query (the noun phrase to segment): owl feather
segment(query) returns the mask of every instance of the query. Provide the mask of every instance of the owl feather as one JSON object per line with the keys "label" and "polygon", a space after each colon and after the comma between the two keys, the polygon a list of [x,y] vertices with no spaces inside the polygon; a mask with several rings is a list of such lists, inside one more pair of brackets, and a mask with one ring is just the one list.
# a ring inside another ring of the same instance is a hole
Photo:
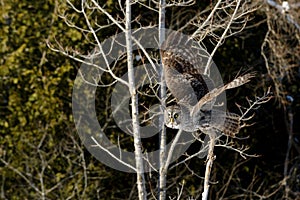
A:
{"label": "owl feather", "polygon": [[[220,131],[229,136],[233,137],[240,131],[240,116],[234,113],[212,110],[212,107],[217,96],[226,90],[238,87],[250,81],[251,78],[255,76],[255,73],[249,73],[238,77],[229,83],[219,88],[215,88],[214,83],[207,75],[203,74],[205,65],[207,60],[205,56],[198,56],[201,55],[207,55],[202,52],[201,48],[193,46],[192,40],[190,40],[185,36],[177,32],[171,34],[163,44],[161,50],[162,61],[165,74],[166,83],[171,93],[176,99],[180,106],[176,105],[167,107],[165,116],[167,116],[166,125],[171,128],[182,129],[189,132],[199,130],[206,133],[208,129],[215,129]],[[180,117],[173,119],[169,118],[174,116],[174,113]]]}

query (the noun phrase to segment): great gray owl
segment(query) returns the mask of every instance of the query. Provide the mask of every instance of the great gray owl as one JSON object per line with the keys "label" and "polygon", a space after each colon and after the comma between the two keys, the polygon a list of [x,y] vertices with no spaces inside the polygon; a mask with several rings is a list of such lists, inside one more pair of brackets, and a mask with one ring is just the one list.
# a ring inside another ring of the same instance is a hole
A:
{"label": "great gray owl", "polygon": [[236,114],[213,109],[213,105],[217,96],[226,90],[240,86],[250,81],[254,74],[250,73],[238,77],[229,83],[216,89],[213,82],[207,75],[204,75],[204,68],[207,60],[205,56],[202,56],[204,51],[199,48],[192,48],[192,41],[185,38],[179,33],[177,32],[171,34],[163,44],[161,50],[161,54],[166,83],[171,93],[176,99],[178,104],[167,107],[164,112],[165,124],[167,127],[175,129],[181,129],[188,132],[193,132],[199,130],[207,134],[211,130],[222,132],[224,134],[233,137],[240,131],[240,116]]}

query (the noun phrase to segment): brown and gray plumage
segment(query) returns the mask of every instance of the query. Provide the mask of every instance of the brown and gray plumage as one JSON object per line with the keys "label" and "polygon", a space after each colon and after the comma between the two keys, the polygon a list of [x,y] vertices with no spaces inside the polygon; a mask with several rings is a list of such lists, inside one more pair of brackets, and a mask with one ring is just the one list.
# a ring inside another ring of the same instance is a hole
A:
{"label": "brown and gray plumage", "polygon": [[190,132],[200,130],[205,133],[209,132],[211,129],[219,131],[229,136],[233,137],[240,131],[240,116],[236,114],[213,109],[213,105],[217,96],[226,90],[238,87],[250,81],[250,79],[255,75],[252,73],[247,74],[238,77],[229,83],[216,89],[213,82],[209,76],[203,74],[205,65],[207,60],[204,52],[201,48],[193,47],[192,41],[179,33],[172,33],[163,44],[161,48],[161,54],[162,60],[166,83],[171,93],[177,100],[178,104],[167,107],[165,111],[165,125],[170,128],[179,129]]}

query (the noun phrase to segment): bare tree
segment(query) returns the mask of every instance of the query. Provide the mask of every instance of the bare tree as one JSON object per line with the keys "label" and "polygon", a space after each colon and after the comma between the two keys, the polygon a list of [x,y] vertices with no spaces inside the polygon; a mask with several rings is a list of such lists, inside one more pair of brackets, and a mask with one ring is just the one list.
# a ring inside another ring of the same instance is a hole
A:
{"label": "bare tree", "polygon": [[[166,182],[167,176],[165,168],[166,152],[166,144],[167,142],[166,129],[163,123],[164,121],[164,115],[161,115],[160,124],[161,122],[160,126],[162,126],[162,129],[160,133],[160,153],[159,180],[159,188],[158,186],[159,198],[157,198],[161,200],[166,199]],[[165,39],[165,20],[166,4],[165,0],[160,0],[159,5],[159,44],[162,45],[162,44]],[[166,107],[165,101],[166,97],[166,86],[164,78],[164,71],[160,69],[160,84],[161,82],[160,89],[160,96],[162,108]],[[160,111],[163,112],[163,110]]]}
{"label": "bare tree", "polygon": [[138,193],[139,199],[142,200],[146,199],[147,194],[146,193],[144,173],[143,159],[141,142],[141,138],[139,126],[139,121],[138,114],[139,116],[138,105],[138,96],[137,96],[135,79],[133,65],[132,47],[131,20],[131,2],[130,0],[126,0],[126,13],[125,17],[126,21],[125,24],[126,30],[125,34],[126,38],[127,62],[128,68],[128,84],[131,97],[132,104],[131,108],[132,114],[133,132],[135,152],[136,166],[137,179]]}
{"label": "bare tree", "polygon": [[[135,81],[133,48],[133,44],[139,47],[140,51],[139,59],[149,62],[152,69],[159,72],[159,82],[160,90],[153,91],[164,109],[166,104],[165,101],[170,95],[166,93],[163,72],[158,70],[153,61],[154,59],[146,50],[143,46],[139,38],[133,37],[132,23],[137,24],[143,28],[148,28],[152,27],[152,22],[147,26],[142,26],[139,17],[132,18],[132,5],[139,5],[152,11],[158,12],[159,35],[158,42],[160,44],[164,41],[165,35],[165,13],[167,8],[193,5],[195,1],[172,1],[167,3],[163,0],[156,2],[133,1],[127,0],[124,6],[120,0],[118,4],[120,12],[124,16],[115,16],[106,10],[105,6],[94,0],[86,1],[82,1],[79,7],[74,5],[71,1],[67,0],[68,6],[79,15],[83,17],[86,23],[86,26],[78,26],[67,14],[63,13],[59,16],[64,20],[68,26],[80,31],[91,43],[96,45],[96,51],[86,54],[77,49],[66,47],[57,40],[55,44],[48,42],[48,46],[52,49],[91,67],[107,74],[114,80],[107,84],[102,83],[100,77],[86,78],[84,72],[78,71],[85,83],[97,87],[109,87],[118,82],[126,86],[130,93],[131,105],[131,118],[129,132],[132,133],[134,139],[135,163],[123,159],[122,154],[116,155],[109,150],[110,146],[106,146],[102,143],[97,142],[95,137],[90,138],[95,147],[100,149],[117,162],[125,166],[137,174],[137,181],[138,195],[139,199],[146,199],[148,195],[145,184],[145,166],[147,162],[154,171],[154,168],[149,159],[142,154],[142,149],[140,123],[140,116],[146,116],[139,111],[139,101],[138,97],[139,91],[135,88],[139,85]],[[214,46],[213,50],[209,54],[208,60],[203,74],[210,74],[212,60],[217,50],[224,42],[228,38],[242,31],[246,26],[249,19],[249,14],[260,8],[256,2],[252,3],[237,0],[228,2],[219,0],[215,3],[204,10],[197,12],[195,16],[182,26],[179,30],[192,29],[191,38],[195,40],[200,44],[205,40],[210,41]],[[166,145],[166,131],[163,124],[163,119],[161,116],[159,126],[161,126],[159,161],[159,167],[158,198],[162,200],[166,199],[167,181],[167,173],[170,168],[183,164],[203,152],[193,155],[187,156],[185,160],[173,166],[170,166],[173,153],[177,147],[181,131],[177,133],[169,148]],[[252,156],[245,153],[246,148],[235,148],[231,142],[224,143],[212,133],[205,151],[208,151],[204,184],[203,188],[202,199],[208,199],[211,169],[215,158],[214,153],[215,144],[238,152],[243,156]],[[126,58],[119,54],[112,65],[109,61],[109,54],[111,50],[104,49],[99,38],[98,34],[110,27],[125,33],[126,45],[117,40],[111,46],[112,50],[115,45],[119,45],[126,50]],[[241,120],[245,120],[250,116],[249,112],[257,105],[266,102],[269,98],[269,91],[264,96],[258,97],[253,101],[249,101],[249,107],[245,108],[241,108]],[[128,76],[127,80],[121,78],[118,70],[122,65],[122,60],[126,60]],[[102,66],[94,62],[93,58],[98,55],[106,65]],[[101,20],[95,13],[105,16],[106,20]],[[150,86],[153,89],[157,83],[151,83]],[[182,190],[178,192],[178,199],[180,198]],[[118,148],[121,153],[121,145],[118,144]],[[145,77],[151,79],[150,73]],[[109,127],[105,125],[103,129]],[[143,121],[152,121],[148,119]]]}

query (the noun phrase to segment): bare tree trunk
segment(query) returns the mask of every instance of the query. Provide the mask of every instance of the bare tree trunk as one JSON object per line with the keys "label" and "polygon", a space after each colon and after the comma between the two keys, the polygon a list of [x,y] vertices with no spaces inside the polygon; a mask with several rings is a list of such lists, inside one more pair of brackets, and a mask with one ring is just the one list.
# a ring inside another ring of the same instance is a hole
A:
{"label": "bare tree trunk", "polygon": [[215,144],[216,134],[213,132],[209,134],[210,139],[209,144],[209,148],[207,157],[206,166],[205,174],[204,185],[204,190],[202,194],[202,200],[206,200],[208,199],[209,187],[210,186],[209,183],[210,175],[214,159],[215,159],[214,152],[214,148]]}
{"label": "bare tree trunk", "polygon": [[[160,157],[159,178],[159,186],[158,190],[159,196],[158,200],[164,200],[166,197],[166,183],[167,175],[164,171],[165,164],[166,160],[166,150],[167,152],[166,145],[166,132],[164,124],[164,115],[161,115],[160,121],[160,125],[162,128],[160,135]],[[165,0],[160,0],[159,5],[159,40],[160,46],[162,43],[165,39]],[[166,107],[165,103],[166,91],[166,84],[164,78],[164,72],[162,67],[161,66],[160,75],[160,100],[161,106],[162,108]],[[163,112],[163,110],[160,111]]]}
{"label": "bare tree trunk", "polygon": [[125,30],[126,40],[127,56],[128,74],[129,88],[131,97],[132,105],[131,103],[133,133],[134,137],[135,158],[136,162],[137,184],[139,200],[145,200],[146,198],[146,193],[144,173],[143,159],[141,147],[141,141],[139,124],[138,113],[138,100],[137,93],[135,87],[135,81],[133,65],[132,50],[132,46],[131,23],[131,2],[130,0],[126,0],[126,32]]}

